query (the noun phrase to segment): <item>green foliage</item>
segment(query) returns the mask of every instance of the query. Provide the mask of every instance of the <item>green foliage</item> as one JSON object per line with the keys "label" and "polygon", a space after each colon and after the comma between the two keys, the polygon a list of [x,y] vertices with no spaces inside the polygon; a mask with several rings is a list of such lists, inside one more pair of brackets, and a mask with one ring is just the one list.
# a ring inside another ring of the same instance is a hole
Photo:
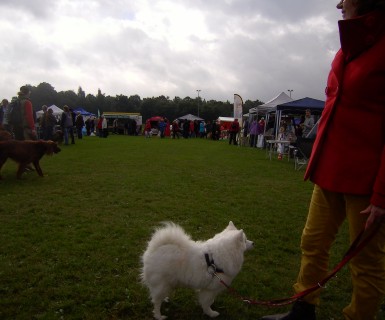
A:
{"label": "green foliage", "polygon": [[[136,112],[141,113],[144,121],[153,116],[164,116],[172,120],[177,118],[186,114],[197,114],[199,103],[199,116],[207,120],[211,120],[216,119],[220,116],[233,117],[233,104],[228,101],[224,102],[212,100],[206,101],[200,97],[193,98],[187,97],[183,98],[175,97],[172,101],[169,97],[161,96],[141,99],[139,95],[136,94],[129,97],[124,95],[110,96],[105,96],[99,88],[97,95],[88,94],[79,86],[77,94],[72,90],[56,92],[55,88],[47,83],[43,82],[36,87],[31,86],[31,99],[33,106],[35,112],[39,111],[43,105],[50,105],[54,104],[60,107],[67,105],[72,108],[81,107],[94,114],[98,114],[98,109],[101,113],[110,111],[117,112]],[[244,113],[247,113],[249,109],[263,103],[258,100],[254,101],[246,100],[244,107]]]}
{"label": "green foliage", "polygon": [[[301,232],[305,221],[312,185],[302,181],[303,172],[294,171],[293,163],[267,159],[265,151],[252,148],[229,146],[227,142],[201,139],[180,140],[121,136],[110,136],[106,139],[87,137],[69,146],[62,146],[62,152],[52,157],[43,157],[41,164],[46,176],[40,179],[35,172],[28,172],[21,181],[15,179],[16,165],[10,161],[2,169],[0,219],[0,319],[152,319],[152,307],[146,290],[139,282],[140,257],[155,227],[167,220],[181,224],[194,239],[201,240],[210,238],[225,227],[230,219],[255,242],[255,249],[246,253],[244,267],[232,285],[244,296],[264,300],[292,295],[292,285],[298,271],[300,255],[299,244]],[[341,319],[341,310],[349,301],[349,275],[345,267],[324,291],[322,308],[318,311],[320,319]],[[248,305],[224,291],[217,299],[213,307],[221,313],[220,319],[258,319],[261,315],[283,311],[287,308],[272,309]],[[172,319],[205,319],[192,291],[180,289],[164,307],[164,312]],[[345,225],[332,252],[331,265],[335,265],[347,248],[348,239]]]}

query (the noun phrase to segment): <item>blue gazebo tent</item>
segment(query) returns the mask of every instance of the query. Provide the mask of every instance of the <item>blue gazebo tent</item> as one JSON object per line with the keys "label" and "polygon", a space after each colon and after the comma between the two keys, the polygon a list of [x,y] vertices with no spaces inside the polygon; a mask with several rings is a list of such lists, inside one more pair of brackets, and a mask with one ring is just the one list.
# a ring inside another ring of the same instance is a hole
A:
{"label": "blue gazebo tent", "polygon": [[325,101],[315,99],[307,97],[300,99],[281,104],[278,104],[276,108],[278,112],[279,111],[286,111],[292,113],[304,113],[306,109],[310,109],[312,112],[321,113],[324,107],[325,103]]}
{"label": "blue gazebo tent", "polygon": [[300,99],[291,101],[286,103],[276,105],[276,121],[275,134],[276,138],[281,124],[281,119],[283,114],[289,114],[294,115],[305,114],[306,109],[310,109],[313,115],[319,116],[324,108],[325,101],[320,100],[307,97]]}
{"label": "blue gazebo tent", "polygon": [[82,107],[78,107],[72,110],[76,113],[80,112],[81,115],[84,116],[88,117],[93,116],[95,116],[95,114],[88,112],[83,108]]}

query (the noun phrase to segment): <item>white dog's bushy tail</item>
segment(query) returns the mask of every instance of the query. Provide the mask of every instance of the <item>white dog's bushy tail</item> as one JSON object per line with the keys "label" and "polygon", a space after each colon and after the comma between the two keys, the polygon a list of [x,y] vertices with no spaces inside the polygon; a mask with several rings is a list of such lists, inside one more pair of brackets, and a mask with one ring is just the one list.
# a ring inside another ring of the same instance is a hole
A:
{"label": "white dog's bushy tail", "polygon": [[181,246],[185,246],[192,241],[190,236],[186,234],[184,230],[180,226],[175,224],[171,222],[164,222],[162,227],[157,228],[148,244],[147,248],[146,253],[150,253],[154,251],[158,248],[165,245],[170,244],[174,244],[176,243]]}
{"label": "white dog's bushy tail", "polygon": [[145,283],[146,279],[144,265],[147,259],[152,256],[153,253],[157,251],[160,247],[165,246],[171,244],[176,245],[180,247],[188,247],[193,241],[190,236],[186,234],[184,230],[178,225],[174,223],[170,222],[162,222],[163,226],[157,228],[148,243],[146,251],[143,254],[141,258],[143,266],[140,276],[142,282]]}

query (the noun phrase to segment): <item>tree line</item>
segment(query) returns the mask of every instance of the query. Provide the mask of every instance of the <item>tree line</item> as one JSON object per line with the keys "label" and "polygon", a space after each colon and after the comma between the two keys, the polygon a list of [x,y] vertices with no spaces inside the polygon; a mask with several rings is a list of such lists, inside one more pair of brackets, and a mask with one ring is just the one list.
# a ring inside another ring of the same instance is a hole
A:
{"label": "tree line", "polygon": [[[107,96],[99,89],[97,95],[87,94],[79,86],[77,94],[72,90],[57,92],[53,86],[48,83],[44,82],[36,86],[29,85],[31,89],[31,100],[35,112],[40,110],[43,105],[49,106],[53,104],[61,108],[66,104],[71,108],[83,107],[86,111],[96,114],[106,112],[123,112],[140,113],[145,120],[153,116],[164,116],[171,120],[190,113],[194,115],[198,115],[198,107],[200,117],[206,120],[211,120],[216,119],[220,116],[233,117],[233,102],[228,101],[224,102],[213,100],[206,101],[200,97],[193,98],[189,97],[182,98],[178,97],[171,99],[167,96],[162,96],[147,98],[142,98],[137,94],[129,96],[122,95],[112,96]],[[243,112],[247,113],[249,109],[264,103],[258,100],[254,101],[248,100],[244,102]]]}

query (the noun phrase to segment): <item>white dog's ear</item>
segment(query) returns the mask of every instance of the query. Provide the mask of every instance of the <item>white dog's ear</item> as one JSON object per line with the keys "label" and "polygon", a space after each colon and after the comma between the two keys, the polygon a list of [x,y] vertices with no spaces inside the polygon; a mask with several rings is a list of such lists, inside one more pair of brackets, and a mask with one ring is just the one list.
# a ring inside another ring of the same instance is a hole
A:
{"label": "white dog's ear", "polygon": [[232,221],[230,221],[227,227],[228,230],[236,230],[236,228]]}
{"label": "white dog's ear", "polygon": [[243,243],[244,241],[244,232],[242,228],[240,231],[239,229],[237,233],[236,234],[236,238],[238,241]]}

